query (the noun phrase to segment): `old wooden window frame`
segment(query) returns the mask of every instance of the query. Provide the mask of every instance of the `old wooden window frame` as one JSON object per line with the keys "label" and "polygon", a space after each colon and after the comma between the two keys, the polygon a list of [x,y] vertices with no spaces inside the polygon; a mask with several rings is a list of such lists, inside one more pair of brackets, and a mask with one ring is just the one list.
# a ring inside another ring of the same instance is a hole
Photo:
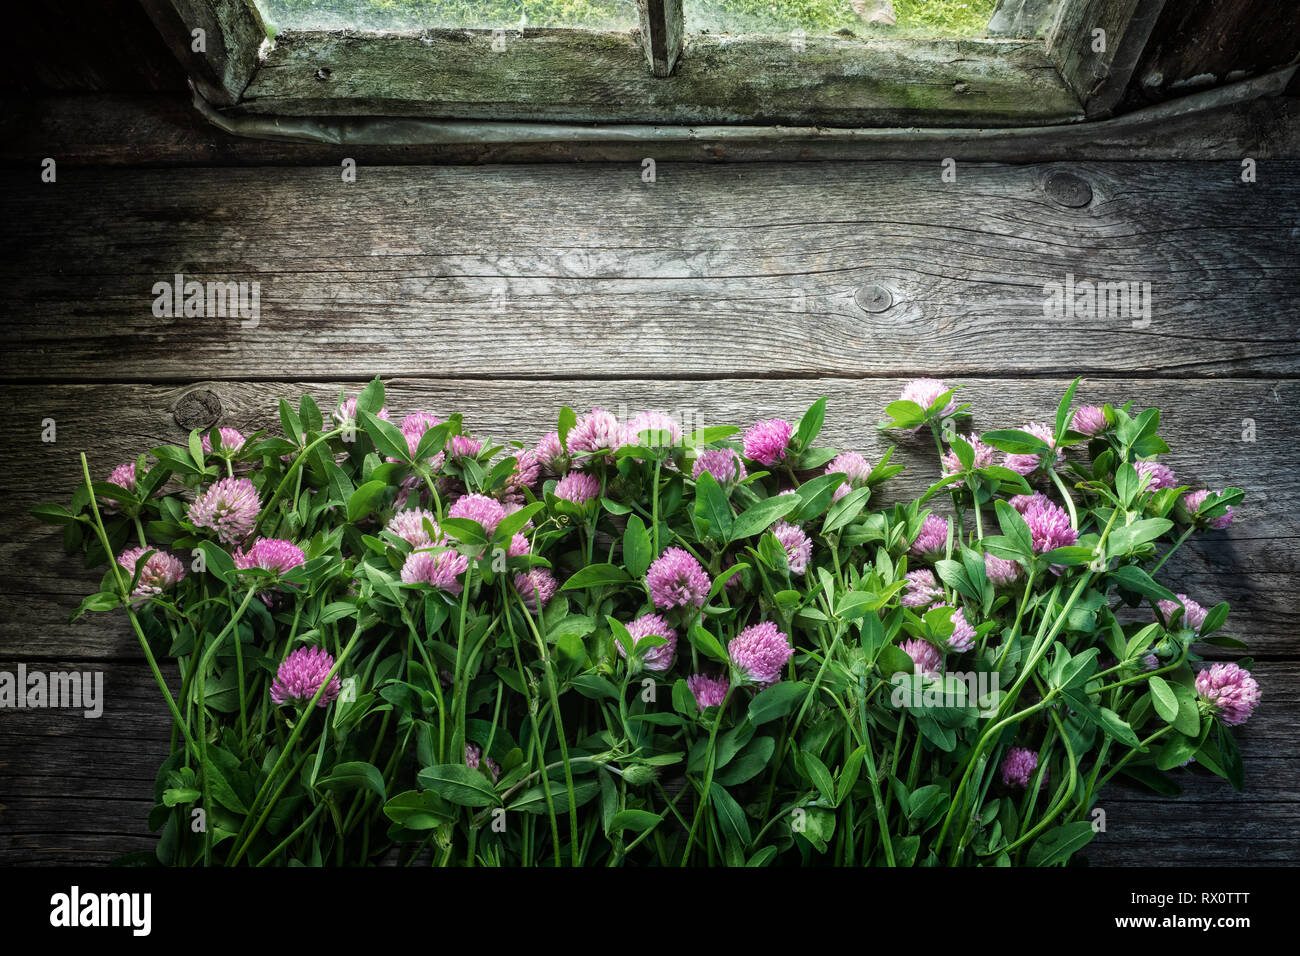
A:
{"label": "old wooden window frame", "polygon": [[443,121],[861,128],[915,127],[1010,128],[1057,125],[1108,116],[1119,101],[1165,0],[1062,0],[1044,39],[888,40],[760,35],[686,36],[682,0],[639,0],[640,29],[626,32],[555,29],[507,31],[501,53],[501,30],[441,29],[412,32],[284,31],[271,44],[253,0],[140,0],[205,102],[234,125],[261,116],[290,126],[293,119],[338,125],[350,119]]}

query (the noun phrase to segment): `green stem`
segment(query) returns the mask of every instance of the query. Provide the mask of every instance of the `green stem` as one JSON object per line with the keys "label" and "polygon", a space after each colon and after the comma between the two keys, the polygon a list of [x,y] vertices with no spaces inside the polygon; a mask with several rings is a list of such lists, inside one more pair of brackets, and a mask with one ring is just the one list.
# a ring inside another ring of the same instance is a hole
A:
{"label": "green stem", "polygon": [[1187,528],[1171,547],[1148,572],[1152,577],[1177,550],[1194,531],[1194,525]]}
{"label": "green stem", "polygon": [[686,841],[686,845],[680,865],[684,867],[689,861],[692,844],[705,806],[709,801],[709,797],[715,765],[716,755],[714,748],[718,731],[734,687],[729,686],[712,725],[706,751],[707,755],[706,772],[700,801],[698,803]]}
{"label": "green stem", "polygon": [[[267,795],[267,793],[301,735],[320,699],[361,637],[361,628],[359,619],[353,635],[321,683],[314,696],[299,712],[299,717],[280,755],[254,800],[245,821],[249,820]],[[267,805],[247,836],[240,843],[238,835],[236,841],[237,847],[227,865],[237,864],[267,820],[275,804],[272,800]]]}
{"label": "green stem", "polygon": [[[164,679],[134,611],[126,604],[127,613],[156,683],[163,695],[177,725],[181,730],[189,747],[198,752],[198,745],[179,709],[173,696]],[[123,581],[122,568],[116,562],[95,498],[86,457],[84,452],[79,455],[94,520],[94,526],[103,549],[113,571],[119,594],[125,604],[130,596],[126,592],[127,582]]]}
{"label": "green stem", "polygon": [[287,487],[289,481],[299,470],[306,457],[315,447],[331,438],[342,434],[346,429],[340,428],[322,435],[304,448],[297,458],[293,462],[255,523],[254,528],[259,528],[263,522],[273,512],[273,507]]}
{"label": "green stem", "polygon": [[866,709],[866,692],[865,679],[860,683],[860,688],[863,693],[859,700],[859,711],[865,746],[863,751],[869,776],[869,784],[872,792],[881,839],[887,865],[892,868],[896,865],[892,847],[892,840],[878,782],[875,761],[870,738]]}

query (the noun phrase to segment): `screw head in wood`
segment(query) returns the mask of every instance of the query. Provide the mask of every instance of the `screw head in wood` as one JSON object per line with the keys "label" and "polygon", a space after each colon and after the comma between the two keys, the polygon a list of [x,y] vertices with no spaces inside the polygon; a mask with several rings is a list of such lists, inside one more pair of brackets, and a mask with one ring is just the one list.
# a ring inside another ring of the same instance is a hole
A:
{"label": "screw head in wood", "polygon": [[177,424],[187,432],[197,428],[205,429],[213,426],[220,420],[223,410],[219,396],[208,388],[191,390],[179,399],[174,409],[174,417]]}
{"label": "screw head in wood", "polygon": [[860,287],[855,293],[855,301],[865,311],[871,313],[880,313],[890,308],[893,303],[893,297],[888,289],[878,284],[867,284]]}
{"label": "screw head in wood", "polygon": [[1067,207],[1076,208],[1088,205],[1092,198],[1092,189],[1084,179],[1072,173],[1061,171],[1053,171],[1044,182],[1044,190],[1048,196],[1056,202]]}

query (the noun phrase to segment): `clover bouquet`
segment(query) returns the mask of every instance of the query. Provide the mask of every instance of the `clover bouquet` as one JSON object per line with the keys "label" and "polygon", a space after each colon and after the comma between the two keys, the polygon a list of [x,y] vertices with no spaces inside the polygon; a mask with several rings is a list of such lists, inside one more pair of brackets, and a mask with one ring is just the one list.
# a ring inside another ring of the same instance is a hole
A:
{"label": "clover bouquet", "polygon": [[962,434],[970,409],[937,380],[911,381],[880,427],[906,442],[935,440],[935,481],[920,498],[883,504],[900,465],[819,446],[824,398],[799,419],[685,431],[670,415],[560,411],[558,427],[532,448],[471,438],[460,415],[390,414],[379,379],[324,413],[310,396],[278,407],[282,434],[196,429],[185,446],[160,446],[95,481],[87,468],[70,505],[36,508],[104,578],[76,613],[124,611],[172,716],[171,750],[158,771],[150,820],[162,864],[705,865],[1062,865],[1095,837],[1097,796],[1116,775],[1165,795],[1178,792],[1177,774],[1209,771],[1242,788],[1244,768],[1231,730],[1251,716],[1261,692],[1243,663],[1205,662],[1196,649],[1245,646],[1221,633],[1228,606],[1204,607],[1158,580],[1169,557],[1194,531],[1226,527],[1243,492],[1182,486],[1165,463],[1157,409],[1073,405],[1074,383],[1047,424]]}

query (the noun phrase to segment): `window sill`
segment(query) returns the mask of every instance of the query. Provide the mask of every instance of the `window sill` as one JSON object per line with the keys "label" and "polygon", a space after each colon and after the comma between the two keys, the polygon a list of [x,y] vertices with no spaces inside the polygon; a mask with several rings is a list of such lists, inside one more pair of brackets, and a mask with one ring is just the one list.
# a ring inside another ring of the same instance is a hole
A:
{"label": "window sill", "polygon": [[784,36],[693,35],[672,76],[660,78],[648,74],[638,32],[617,33],[570,30],[529,30],[526,35],[506,33],[504,52],[494,52],[492,30],[442,30],[419,33],[285,32],[263,57],[232,113],[271,116],[355,116],[512,121],[781,125],[812,127],[1020,128],[1077,122],[1085,117],[1079,101],[1050,60],[1041,41],[973,40],[873,40],[810,36],[798,52]]}

